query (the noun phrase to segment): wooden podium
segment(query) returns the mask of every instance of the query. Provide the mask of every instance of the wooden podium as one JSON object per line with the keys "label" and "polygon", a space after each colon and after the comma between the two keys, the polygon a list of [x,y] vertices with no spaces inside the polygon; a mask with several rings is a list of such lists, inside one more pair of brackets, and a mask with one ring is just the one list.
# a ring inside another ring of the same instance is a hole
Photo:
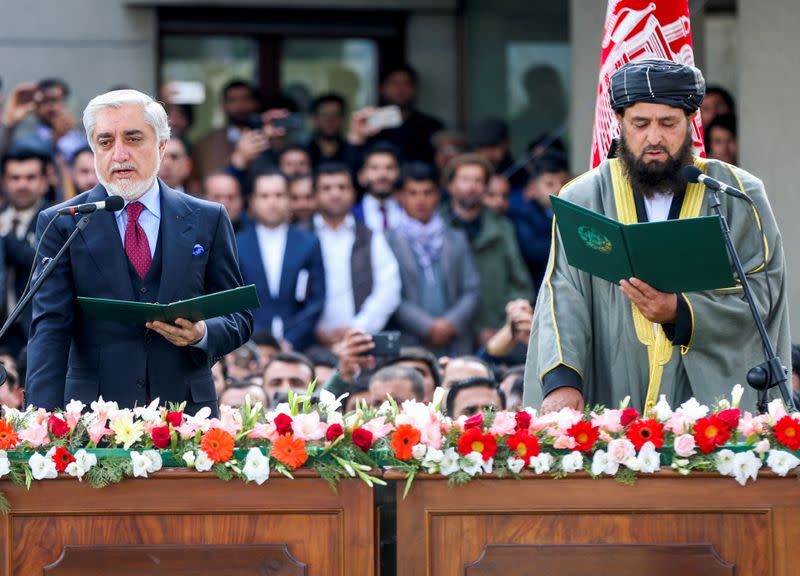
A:
{"label": "wooden podium", "polygon": [[336,496],[326,482],[307,471],[297,471],[294,482],[275,473],[262,487],[235,480],[226,483],[209,474],[167,468],[146,479],[133,479],[98,490],[69,477],[35,482],[29,492],[3,480],[0,487],[10,502],[12,512],[0,518],[0,563],[3,575],[12,576],[101,576],[164,576],[268,574],[278,576],[373,575],[375,558],[372,490],[359,480],[341,481]]}
{"label": "wooden podium", "polygon": [[418,476],[406,500],[402,499],[403,484],[399,475],[384,474],[397,480],[397,508],[398,573],[407,576],[530,576],[534,575],[585,576],[800,576],[800,483],[794,475],[783,479],[763,470],[757,481],[742,487],[731,478],[695,473],[686,478],[670,471],[640,477],[635,486],[625,486],[611,479],[594,480],[584,474],[558,480],[526,473],[523,480],[478,479],[462,487],[449,487],[443,477]]}

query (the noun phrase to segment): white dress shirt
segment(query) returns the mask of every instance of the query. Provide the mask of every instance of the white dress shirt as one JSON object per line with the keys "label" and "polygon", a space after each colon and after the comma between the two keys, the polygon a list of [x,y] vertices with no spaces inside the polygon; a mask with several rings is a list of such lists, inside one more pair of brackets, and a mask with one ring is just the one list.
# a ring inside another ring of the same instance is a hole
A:
{"label": "white dress shirt", "polygon": [[280,288],[281,276],[286,245],[288,225],[284,224],[274,228],[269,228],[261,224],[256,224],[256,230],[263,267],[265,271],[270,292],[273,298],[277,298]]}
{"label": "white dress shirt", "polygon": [[403,209],[399,204],[395,198],[391,197],[382,202],[370,194],[366,194],[363,198],[362,203],[365,225],[374,232],[380,233],[384,233],[383,218],[383,214],[381,211],[381,203],[385,208],[387,217],[388,229],[394,229],[397,225]]}
{"label": "white dress shirt", "polygon": [[673,196],[672,192],[666,193],[654,193],[652,196],[644,198],[646,211],[648,217],[648,221],[655,222],[666,221],[668,218]]}
{"label": "white dress shirt", "polygon": [[159,229],[161,216],[160,197],[160,190],[157,178],[153,184],[144,195],[135,200],[131,201],[125,200],[124,204],[125,208],[115,213],[115,217],[122,242],[124,248],[125,240],[125,233],[128,221],[128,215],[126,209],[127,205],[133,202],[140,202],[145,206],[139,215],[138,222],[144,231],[148,241],[151,257],[155,257],[154,256],[159,235]]}
{"label": "white dress shirt", "polygon": [[329,331],[344,327],[356,328],[371,334],[381,331],[399,305],[401,297],[401,283],[398,263],[383,235],[373,233],[371,243],[371,262],[373,282],[373,289],[356,315],[352,283],[351,262],[352,249],[355,241],[355,220],[352,215],[348,215],[340,226],[332,229],[318,213],[314,218],[314,226],[321,244],[326,282],[326,300],[323,312],[317,326],[320,330]]}

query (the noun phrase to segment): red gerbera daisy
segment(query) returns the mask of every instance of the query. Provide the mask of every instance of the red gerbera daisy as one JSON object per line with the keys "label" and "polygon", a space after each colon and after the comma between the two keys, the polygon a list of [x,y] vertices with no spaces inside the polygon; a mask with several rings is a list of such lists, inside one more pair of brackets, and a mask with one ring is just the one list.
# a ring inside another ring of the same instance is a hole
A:
{"label": "red gerbera daisy", "polygon": [[75,461],[75,457],[64,447],[58,447],[52,457],[52,459],[55,463],[57,471],[60,472],[65,472],[67,467],[70,463]]}
{"label": "red gerbera daisy", "polygon": [[465,431],[459,440],[458,445],[458,450],[462,455],[466,455],[472,452],[477,452],[481,454],[484,461],[487,461],[495,455],[497,451],[497,443],[495,437],[489,434],[485,434],[478,428],[471,428]]}
{"label": "red gerbera daisy", "polygon": [[630,425],[626,433],[627,438],[631,441],[638,451],[648,442],[652,442],[656,449],[663,447],[664,439],[664,429],[662,424],[653,418],[645,420],[641,419],[634,420]]}
{"label": "red gerbera daisy", "polygon": [[786,415],[777,421],[773,429],[775,438],[780,444],[789,449],[795,451],[800,450],[800,420]]}
{"label": "red gerbera daisy", "polygon": [[514,457],[524,460],[526,467],[531,458],[539,455],[540,451],[540,447],[538,439],[523,429],[508,437],[507,442],[508,447],[512,450]]}
{"label": "red gerbera daisy", "polygon": [[227,432],[218,428],[212,428],[203,435],[201,441],[201,448],[208,456],[211,461],[215,463],[226,462],[232,457],[234,446],[234,438]]}
{"label": "red gerbera daisy", "polygon": [[726,422],[721,419],[716,415],[711,415],[707,417],[698,419],[694,426],[694,436],[696,444],[702,453],[711,453],[716,447],[724,445],[730,438],[731,432]]}
{"label": "red gerbera daisy", "polygon": [[280,436],[273,444],[271,452],[271,456],[280,462],[288,466],[293,470],[303,465],[307,461],[308,456],[305,450],[306,442],[299,438],[294,437],[293,434],[288,433]]}
{"label": "red gerbera daisy", "polygon": [[396,457],[401,460],[409,460],[412,456],[412,448],[420,442],[421,435],[419,431],[409,424],[403,424],[397,427],[391,438],[391,445]]}
{"label": "red gerbera daisy", "polygon": [[7,450],[15,448],[19,441],[18,434],[14,431],[13,426],[3,419],[4,420],[0,420],[0,449]]}
{"label": "red gerbera daisy", "polygon": [[573,438],[576,443],[575,450],[582,452],[587,452],[591,451],[599,436],[599,428],[586,421],[579,421],[567,430],[567,434]]}

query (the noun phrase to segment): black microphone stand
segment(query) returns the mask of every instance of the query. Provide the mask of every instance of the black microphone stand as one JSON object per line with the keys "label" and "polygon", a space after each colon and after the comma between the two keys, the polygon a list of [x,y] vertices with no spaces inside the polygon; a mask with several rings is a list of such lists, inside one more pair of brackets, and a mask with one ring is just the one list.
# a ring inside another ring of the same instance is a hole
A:
{"label": "black microphone stand", "polygon": [[[758,411],[762,414],[767,413],[767,391],[774,386],[778,386],[784,402],[791,411],[797,410],[787,384],[787,372],[777,355],[768,335],[764,322],[757,310],[748,279],[743,269],[742,263],[730,236],[730,228],[726,219],[720,209],[720,200],[717,192],[714,188],[706,187],[711,193],[711,206],[719,217],[724,239],[738,276],[741,282],[746,299],[760,336],[766,358],[765,362],[749,370],[746,379],[749,385],[758,391]],[[764,267],[768,266],[765,260]]]}
{"label": "black microphone stand", "polygon": [[[30,302],[43,283],[52,273],[58,262],[77,236],[89,223],[94,213],[89,213],[81,218],[77,223],[75,228],[53,259],[43,258],[42,263],[47,262],[41,273],[31,287],[10,313],[8,318],[0,330],[0,339],[2,339]],[[4,367],[0,364],[0,386],[7,380],[7,372]]]}

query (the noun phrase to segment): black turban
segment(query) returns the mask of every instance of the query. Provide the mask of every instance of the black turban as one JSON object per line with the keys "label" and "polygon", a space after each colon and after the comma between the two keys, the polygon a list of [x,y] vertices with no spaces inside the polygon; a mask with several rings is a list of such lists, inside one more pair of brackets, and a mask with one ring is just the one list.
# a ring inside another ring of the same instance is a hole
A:
{"label": "black turban", "polygon": [[681,64],[667,60],[652,59],[630,62],[621,67],[612,75],[609,88],[611,108],[616,111],[640,102],[663,104],[693,112],[697,110],[705,94],[705,81],[700,70],[692,66]]}

